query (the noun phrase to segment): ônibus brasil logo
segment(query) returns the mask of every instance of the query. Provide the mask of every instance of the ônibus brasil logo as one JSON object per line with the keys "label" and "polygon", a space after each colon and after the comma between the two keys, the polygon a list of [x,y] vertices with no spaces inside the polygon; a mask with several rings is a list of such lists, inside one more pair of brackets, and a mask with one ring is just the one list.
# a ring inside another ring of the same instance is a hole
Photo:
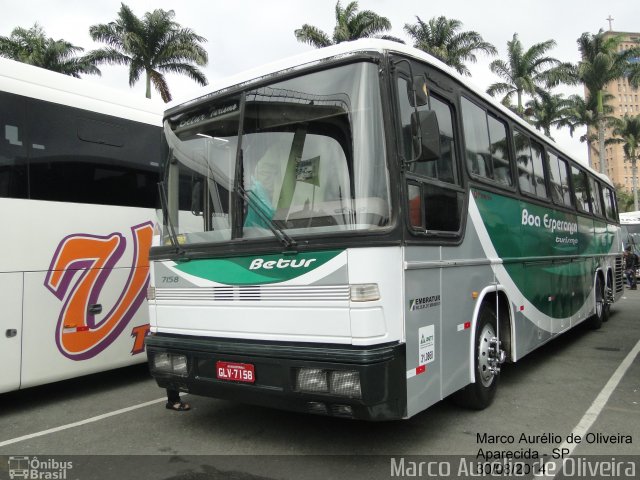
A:
{"label": "\u00f4nibus brasil logo", "polygon": [[10,479],[20,478],[29,479],[39,479],[64,480],[68,478],[67,475],[68,471],[73,469],[73,461],[61,461],[51,458],[41,459],[43,458],[24,456],[8,456],[8,471]]}
{"label": "\u00f4nibus brasil logo", "polygon": [[[126,250],[128,241],[118,231],[105,236],[77,234],[68,236],[61,241],[55,252],[44,284],[63,304],[56,327],[56,344],[63,355],[73,360],[85,360],[93,357],[105,349],[119,336],[144,301],[149,279],[148,256],[153,233],[152,222],[148,222],[131,227],[132,238],[131,267],[125,285],[111,309],[98,322],[95,317],[100,311],[90,311],[90,307],[100,303],[100,295],[109,277]],[[144,338],[148,330],[148,324],[133,328],[131,334],[135,340],[131,354],[141,353],[144,349]]]}

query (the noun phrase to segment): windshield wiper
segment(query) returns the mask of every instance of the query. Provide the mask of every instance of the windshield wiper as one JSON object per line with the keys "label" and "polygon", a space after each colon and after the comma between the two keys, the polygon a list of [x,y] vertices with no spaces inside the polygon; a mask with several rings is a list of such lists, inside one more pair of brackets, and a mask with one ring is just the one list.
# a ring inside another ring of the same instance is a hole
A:
{"label": "windshield wiper", "polygon": [[265,223],[274,235],[284,247],[294,251],[298,243],[286,233],[283,229],[279,227],[267,212],[263,208],[262,204],[256,194],[250,190],[248,192],[242,185],[238,184],[237,189],[241,196],[243,198]]}

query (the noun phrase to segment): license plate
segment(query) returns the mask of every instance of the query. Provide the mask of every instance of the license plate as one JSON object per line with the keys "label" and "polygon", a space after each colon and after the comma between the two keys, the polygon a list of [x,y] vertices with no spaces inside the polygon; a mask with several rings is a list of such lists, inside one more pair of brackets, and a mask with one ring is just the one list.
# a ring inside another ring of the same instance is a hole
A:
{"label": "license plate", "polygon": [[220,380],[241,382],[248,383],[255,383],[255,369],[253,364],[241,363],[234,362],[216,361],[216,378]]}

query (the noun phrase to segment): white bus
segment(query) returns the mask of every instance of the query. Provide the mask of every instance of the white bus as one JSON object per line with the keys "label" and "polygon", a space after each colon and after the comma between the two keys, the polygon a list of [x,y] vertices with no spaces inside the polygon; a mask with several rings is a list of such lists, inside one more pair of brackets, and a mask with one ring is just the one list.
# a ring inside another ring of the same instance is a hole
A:
{"label": "white bus", "polygon": [[[632,211],[630,212],[622,212],[619,214],[623,239],[623,246],[631,245],[634,252],[640,257],[640,211]],[[640,277],[640,265],[636,270],[636,277]]]}
{"label": "white bus", "polygon": [[441,62],[413,48],[383,40],[364,40],[313,51],[220,83],[188,102],[170,108],[164,115],[164,134],[170,149],[162,183],[163,237],[150,251],[152,278],[149,295],[151,334],[146,341],[151,370],[159,385],[197,394],[311,413],[372,420],[408,418],[452,394],[463,404],[480,410],[494,398],[502,361],[513,362],[583,321],[599,328],[622,293],[621,241],[614,188],[608,179],[578,162]]}
{"label": "white bus", "polygon": [[0,383],[0,393],[146,361],[143,339],[148,330],[148,311],[144,297],[148,282],[148,254],[156,217],[157,187],[161,147],[161,108],[144,99],[140,99],[81,80],[13,61],[0,58],[0,222],[4,232],[0,239],[0,307],[0,363],[3,367]]}

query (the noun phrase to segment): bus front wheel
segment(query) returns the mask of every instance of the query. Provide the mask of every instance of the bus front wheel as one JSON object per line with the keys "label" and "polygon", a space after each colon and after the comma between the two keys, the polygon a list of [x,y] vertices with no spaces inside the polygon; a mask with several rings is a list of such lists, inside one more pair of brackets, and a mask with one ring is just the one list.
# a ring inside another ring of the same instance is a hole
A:
{"label": "bus front wheel", "polygon": [[500,348],[495,344],[496,336],[496,318],[495,311],[489,306],[485,305],[479,315],[475,332],[475,350],[474,354],[475,370],[475,381],[471,383],[456,393],[453,398],[458,405],[471,409],[480,410],[490,406],[495,396],[499,376],[495,369],[496,359],[500,356],[495,350]]}

